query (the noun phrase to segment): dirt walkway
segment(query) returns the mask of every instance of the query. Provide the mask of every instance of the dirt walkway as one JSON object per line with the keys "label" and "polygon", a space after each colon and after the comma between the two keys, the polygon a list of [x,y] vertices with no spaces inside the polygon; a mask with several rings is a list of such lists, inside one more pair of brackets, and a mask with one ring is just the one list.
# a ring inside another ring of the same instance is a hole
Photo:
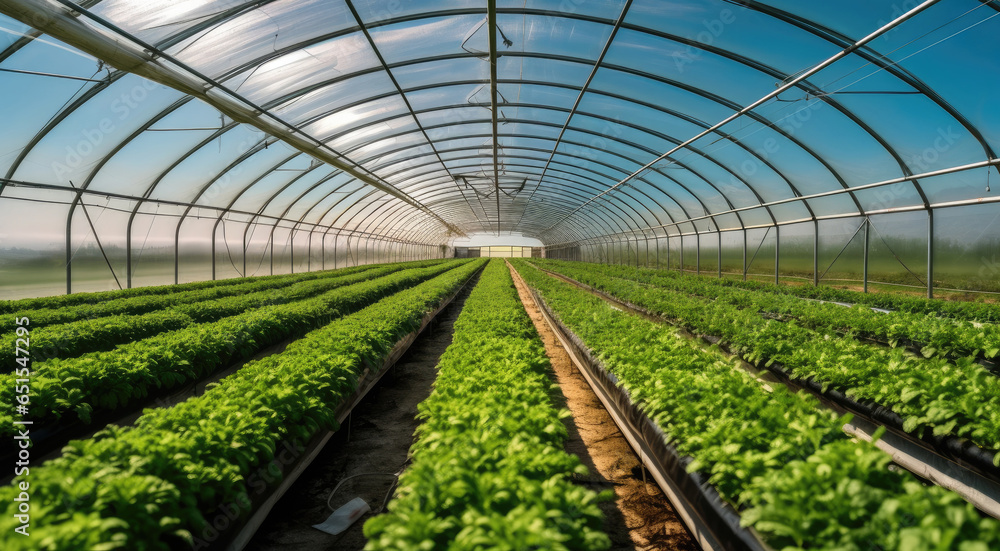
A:
{"label": "dirt walkway", "polygon": [[611,538],[614,550],[662,551],[673,550],[693,551],[699,548],[667,499],[650,476],[648,484],[643,483],[641,464],[625,438],[544,320],[541,313],[520,278],[515,275],[515,284],[528,313],[541,335],[568,409],[574,414],[568,419],[570,436],[566,446],[568,452],[578,455],[591,472],[592,488],[598,491],[612,487],[617,499],[602,505],[606,518],[605,529]]}
{"label": "dirt walkway", "polygon": [[360,477],[347,480],[330,500],[333,488],[347,477],[361,473],[392,473],[400,471],[405,466],[416,426],[417,404],[426,398],[437,375],[436,365],[440,356],[451,342],[454,324],[474,284],[474,279],[435,319],[385,377],[353,411],[351,419],[335,434],[310,466],[282,498],[247,547],[248,551],[274,551],[362,550],[366,542],[361,526],[372,515],[368,513],[342,534],[332,536],[311,527],[326,520],[333,509],[328,506],[329,499],[335,509],[356,497],[362,497],[373,510],[380,507],[392,483],[390,477]]}

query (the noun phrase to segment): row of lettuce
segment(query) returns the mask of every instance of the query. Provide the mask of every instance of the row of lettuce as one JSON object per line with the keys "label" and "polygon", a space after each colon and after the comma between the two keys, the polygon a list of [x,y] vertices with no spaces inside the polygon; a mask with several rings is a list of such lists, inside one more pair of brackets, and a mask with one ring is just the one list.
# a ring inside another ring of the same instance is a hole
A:
{"label": "row of lettuce", "polygon": [[[211,298],[237,294],[242,285],[249,284],[260,285],[259,289],[265,288],[270,282],[279,285],[291,281],[304,281],[335,273],[346,274],[366,269],[367,265],[330,270],[314,271],[295,274],[282,274],[266,276],[254,276],[163,285],[138,287],[126,289],[92,292],[80,292],[72,294],[10,300],[0,300],[0,314],[12,313],[22,315],[26,312],[35,313],[61,310],[65,311],[101,313],[111,303],[118,303],[113,308],[136,309],[144,312],[143,301],[124,301],[139,297],[149,297],[155,305],[155,296],[172,296],[183,300],[190,296]],[[194,291],[207,291],[200,295],[187,295]]]}
{"label": "row of lettuce", "polygon": [[[16,318],[28,318],[33,328],[30,345],[32,357],[36,360],[72,357],[87,352],[110,349],[117,345],[195,324],[218,320],[250,309],[268,305],[283,304],[310,297],[336,286],[345,278],[356,275],[354,281],[361,281],[366,277],[377,277],[408,267],[430,266],[442,262],[438,261],[363,266],[332,271],[249,279],[237,284],[225,279],[219,286],[147,296],[119,296],[100,303],[56,308],[18,311]],[[17,336],[12,327],[4,327],[11,330],[0,333],[0,347],[14,347]],[[4,316],[3,323],[13,326],[15,316]]]}
{"label": "row of lettuce", "polygon": [[[917,296],[888,292],[868,293],[836,288],[825,285],[777,285],[753,280],[745,281],[729,278],[716,280],[719,285],[755,291],[763,291],[808,299],[846,303],[919,314],[931,314],[937,316],[970,321],[1000,323],[1000,304],[983,301],[958,301],[939,299],[928,299]],[[657,269],[629,267],[640,279],[650,275],[659,276],[665,273],[671,273],[675,277],[686,277],[682,274]]]}
{"label": "row of lettuce", "polygon": [[[77,420],[88,425],[95,413],[112,411],[134,405],[158,392],[165,392],[204,377],[232,363],[247,359],[262,349],[326,324],[338,317],[355,311],[372,302],[452,269],[457,265],[453,262],[434,262],[431,266],[411,268],[403,264],[388,265],[345,275],[329,276],[293,285],[277,304],[263,306],[253,294],[222,299],[233,305],[216,305],[216,311],[224,310],[227,315],[216,321],[197,323],[141,340],[119,345],[112,350],[89,353],[77,357],[53,359],[32,364],[30,414],[35,423],[44,426]],[[17,433],[13,408],[18,372],[0,374],[0,397],[12,408],[0,414],[0,434],[11,437]],[[148,315],[170,316],[165,312]]]}
{"label": "row of lettuce", "polygon": [[[743,282],[697,277],[659,270],[640,270],[619,266],[602,266],[595,269],[602,274],[701,297],[707,297],[719,302],[772,315],[777,319],[791,320],[811,328],[842,333],[892,346],[910,346],[926,357],[968,358],[990,360],[1000,357],[1000,325],[956,317],[943,317],[935,310],[915,312],[906,310],[876,311],[866,305],[856,303],[853,307],[845,308],[841,305],[801,299],[784,291],[791,288],[750,282],[746,289]],[[545,264],[558,269],[580,269],[570,263],[552,262]],[[908,298],[908,303],[921,300]]]}
{"label": "row of lettuce", "polygon": [[[544,263],[545,267],[657,314],[697,334],[720,338],[728,348],[755,365],[777,365],[795,377],[812,380],[845,392],[854,399],[890,408],[904,420],[903,430],[964,438],[986,450],[1000,449],[1000,378],[966,355],[951,359],[938,355],[927,358],[909,353],[904,348],[889,348],[841,336],[839,326],[849,328],[870,316],[872,321],[892,325],[897,317],[911,314],[882,314],[863,309],[805,302],[801,305],[782,305],[802,317],[779,321],[761,313],[774,295],[761,291],[741,291],[735,296],[702,285],[696,278],[671,276],[661,279],[650,277],[644,282],[621,276],[621,268],[577,263]],[[833,320],[829,324],[809,322],[822,317]],[[994,455],[994,463],[1000,461],[1000,455]],[[888,326],[880,331],[896,331]]]}
{"label": "row of lettuce", "polygon": [[618,380],[645,414],[657,423],[679,454],[693,458],[688,470],[703,472],[725,500],[740,512],[745,526],[752,527],[773,549],[878,549],[882,550],[955,549],[962,551],[983,551],[1000,547],[1000,522],[982,518],[974,508],[954,493],[935,486],[926,487],[908,473],[888,469],[891,458],[869,443],[852,440],[840,430],[844,421],[806,394],[768,387],[714,349],[704,349],[695,341],[678,336],[672,328],[613,308],[595,296],[549,276],[524,261],[515,261],[521,274],[540,294],[562,323],[575,333]]}
{"label": "row of lettuce", "polygon": [[[85,293],[12,301],[6,305],[19,317],[29,317],[35,325],[48,326],[124,314],[142,314],[180,305],[202,302],[220,298],[280,288],[297,282],[317,279],[333,274],[342,274],[367,269],[367,265],[345,270],[222,280],[163,287],[128,289],[95,293]],[[0,331],[6,331],[14,325],[5,315],[0,321]],[[98,300],[81,301],[80,298],[102,297]],[[152,290],[160,291],[155,293],[148,293]]]}
{"label": "row of lettuce", "polygon": [[359,376],[386,356],[400,338],[418,328],[424,316],[482,267],[482,261],[449,264],[438,276],[409,281],[407,290],[400,287],[367,295],[368,306],[308,333],[281,352],[250,363],[205,392],[174,407],[147,410],[131,428],[108,427],[90,439],[70,442],[61,456],[25,473],[0,492],[6,510],[0,517],[0,530],[11,535],[19,524],[16,498],[22,484],[30,485],[31,537],[5,536],[5,550],[147,549],[203,548],[219,541],[227,528],[244,520],[252,507],[282,475],[282,469],[303,454],[304,444],[320,431],[336,428],[335,410],[356,389]]}
{"label": "row of lettuce", "polygon": [[363,528],[369,540],[366,550],[435,549],[607,549],[611,542],[601,530],[602,516],[598,504],[599,495],[572,482],[572,475],[587,473],[577,457],[562,450],[568,432],[561,419],[570,413],[554,408],[550,367],[538,335],[521,304],[505,264],[495,259],[485,270],[456,323],[453,341],[441,358],[432,395],[419,405],[419,415],[423,420],[411,451],[412,464],[402,476],[388,513],[369,520]]}

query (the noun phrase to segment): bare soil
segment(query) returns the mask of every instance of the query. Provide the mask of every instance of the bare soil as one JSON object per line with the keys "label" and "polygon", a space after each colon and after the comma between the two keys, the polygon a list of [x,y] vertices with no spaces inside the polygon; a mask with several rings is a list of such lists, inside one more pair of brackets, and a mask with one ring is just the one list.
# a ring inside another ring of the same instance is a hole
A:
{"label": "bare soil", "polygon": [[[367,542],[362,530],[363,524],[373,513],[365,514],[346,531],[336,536],[315,529],[311,525],[322,523],[335,509],[357,497],[364,499],[374,511],[379,509],[394,485],[391,476],[362,476],[346,479],[363,473],[397,473],[405,467],[416,427],[417,404],[428,397],[437,374],[436,366],[441,355],[452,341],[453,325],[476,281],[472,281],[434,320],[384,378],[361,402],[308,468],[277,504],[247,547],[247,551],[274,551],[362,550]],[[344,482],[331,497],[332,490],[342,481]]]}
{"label": "bare soil", "polygon": [[[366,514],[345,532],[335,537],[311,527],[326,520],[332,510],[359,496],[377,510],[391,489],[392,478],[381,476],[346,478],[361,473],[396,473],[405,468],[417,423],[417,404],[428,396],[437,374],[437,360],[451,342],[453,326],[473,285],[469,285],[420,337],[394,368],[354,411],[350,420],[334,435],[317,458],[279,502],[247,547],[248,551],[303,550],[362,550],[366,542],[361,526],[373,513]],[[518,283],[522,299],[543,340],[561,390],[559,406],[568,408],[574,415],[566,420],[570,435],[565,450],[579,456],[592,474],[582,482],[596,491],[613,490],[616,498],[601,505],[606,518],[604,529],[612,540],[612,550],[660,551],[700,549],[652,478],[644,484],[641,464],[628,443],[547,325],[525,288]],[[341,482],[345,481],[332,497],[330,492]]]}
{"label": "bare soil", "polygon": [[613,550],[661,551],[672,550],[687,551],[700,549],[672,506],[650,476],[647,484],[643,480],[643,467],[627,441],[545,321],[527,289],[514,271],[515,284],[527,311],[541,335],[567,408],[572,412],[572,417],[566,419],[570,437],[565,450],[580,457],[591,473],[587,483],[595,490],[614,489],[615,500],[601,504],[606,518],[604,530],[611,537]]}

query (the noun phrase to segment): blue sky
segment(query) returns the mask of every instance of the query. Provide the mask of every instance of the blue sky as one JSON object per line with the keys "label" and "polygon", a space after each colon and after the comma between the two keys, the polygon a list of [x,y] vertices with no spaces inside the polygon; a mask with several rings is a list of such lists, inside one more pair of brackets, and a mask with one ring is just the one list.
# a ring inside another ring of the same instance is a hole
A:
{"label": "blue sky", "polygon": [[[712,134],[677,152],[662,175],[634,181],[636,189],[611,196],[622,209],[647,209],[650,214],[633,220],[678,220],[727,207],[719,189],[738,207],[757,200],[747,183],[768,200],[800,194],[837,188],[841,177],[850,186],[898,177],[904,169],[919,173],[984,160],[986,154],[971,131],[939,106],[898,79],[853,54],[809,78],[810,84],[831,95],[828,103],[795,89],[754,111],[774,127],[744,117],[722,128],[744,146]],[[776,77],[697,46],[698,42],[756,61],[787,75],[804,70],[838,51],[837,46],[767,16],[718,0],[679,2],[636,0],[617,35],[572,119],[552,160],[596,180],[581,196],[609,187],[655,157],[731,113],[733,105],[744,105],[774,90]],[[197,100],[184,103],[152,127],[195,130],[145,133],[94,173],[106,156],[133,131],[184,98],[178,92],[129,75],[70,115],[28,153],[11,177],[54,185],[78,184],[93,176],[92,189],[142,195],[169,166],[225,122],[215,109]],[[611,30],[607,24],[541,15],[501,14],[500,27],[513,43],[499,63],[500,78],[537,81],[500,85],[507,103],[504,114],[522,121],[501,125],[500,133],[512,170],[535,183],[571,108]],[[289,117],[310,116],[376,93],[391,96],[324,117],[309,127],[323,139],[336,135],[343,147],[379,140],[371,167],[381,167],[379,158],[408,143],[426,146],[426,141],[384,72],[370,72],[378,60],[358,32],[285,56],[230,80],[231,86],[263,103],[302,86],[363,71],[367,73],[311,94],[285,111]],[[993,103],[1000,81],[998,12],[972,0],[952,0],[939,3],[871,45],[931,88],[982,134],[992,148],[1000,150],[1000,112]],[[488,100],[488,93],[474,94],[488,74],[485,63],[473,58],[402,66],[393,73],[403,88],[460,80],[455,86],[406,94],[415,110],[462,104],[454,111],[431,111],[419,119],[423,125],[454,124],[429,131],[439,149],[464,142],[445,140],[489,128],[487,109],[468,109]],[[94,83],[0,72],[1,106],[0,171],[4,174],[38,130],[66,103]],[[221,70],[235,59],[247,59],[304,36],[346,26],[343,10],[318,10],[315,15],[276,9],[260,22],[261,36],[230,35],[201,37],[182,54],[198,67]],[[372,35],[388,63],[459,52],[457,44],[482,18],[479,14],[418,19],[377,28]],[[152,196],[188,202],[238,156],[264,137],[244,125],[205,145],[164,177]],[[821,3],[786,0],[769,3],[856,39],[876,29],[910,3],[858,1]],[[95,59],[46,36],[0,63],[3,68],[102,78]],[[24,201],[0,201],[0,233],[17,242],[58,243],[60,223],[45,224],[46,230],[22,231],[37,224],[40,213],[58,218],[59,207],[32,208]],[[230,202],[269,167],[298,168],[309,165],[306,155],[280,165],[296,152],[278,144],[256,155],[226,178],[228,188],[211,199]],[[984,170],[926,181],[931,202],[987,197]],[[293,180],[291,172],[265,177],[240,205],[250,211]],[[616,19],[622,1],[580,3],[579,14]],[[26,27],[0,16],[0,47],[10,44]],[[906,206],[920,200],[912,186],[895,192],[885,207]],[[816,202],[822,215],[854,207],[845,199]],[[649,205],[661,192],[638,193],[648,180],[664,187],[672,199]],[[450,171],[469,170],[458,155],[441,155]],[[417,159],[379,169],[387,175],[427,161]],[[559,11],[572,2],[529,2],[528,6]],[[480,137],[464,141],[473,153],[485,150]],[[775,209],[782,216],[801,216],[804,208]],[[557,194],[543,182],[538,197]],[[407,3],[408,12],[432,3]],[[393,113],[399,116],[385,122],[368,123]],[[641,27],[667,35],[650,37]]]}

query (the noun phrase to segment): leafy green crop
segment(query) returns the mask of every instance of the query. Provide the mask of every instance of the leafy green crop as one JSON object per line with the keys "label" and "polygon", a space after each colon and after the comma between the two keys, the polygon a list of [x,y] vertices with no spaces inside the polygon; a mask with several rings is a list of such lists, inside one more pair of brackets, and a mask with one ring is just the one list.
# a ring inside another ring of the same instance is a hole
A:
{"label": "leafy green crop", "polygon": [[[249,278],[238,277],[229,279],[192,282],[174,285],[173,284],[139,287],[129,289],[95,292],[82,292],[63,295],[0,301],[0,313],[16,313],[28,310],[35,310],[59,308],[83,304],[95,304],[130,297],[152,295],[167,294],[218,287],[237,285],[247,282]],[[272,276],[261,276],[253,279],[258,280],[267,278],[276,279],[287,277],[283,274]]]}
{"label": "leafy green crop", "polygon": [[1000,379],[966,356],[952,361],[939,357],[916,357],[900,349],[891,349],[843,338],[834,333],[812,330],[793,319],[781,322],[760,316],[754,308],[741,308],[725,300],[711,300],[682,291],[646,285],[630,280],[603,275],[604,267],[576,263],[559,267],[560,272],[626,301],[657,313],[695,333],[717,337],[748,361],[758,365],[778,363],[797,377],[810,378],[845,391],[850,396],[889,407],[905,419],[906,431],[927,430],[937,435],[952,435],[969,439],[978,446],[989,449],[1000,449]]}
{"label": "leafy green crop", "polygon": [[984,550],[1000,547],[1000,522],[980,518],[974,507],[951,492],[935,486],[925,487],[908,473],[888,470],[889,457],[870,444],[849,439],[840,428],[843,422],[806,393],[793,394],[784,387],[770,388],[713,350],[705,350],[696,341],[678,336],[672,328],[614,309],[597,297],[543,274],[525,261],[514,261],[524,278],[537,288],[563,324],[576,333],[614,375],[648,417],[656,422],[679,453],[693,458],[688,469],[704,472],[720,494],[742,514],[744,525],[753,527],[776,550],[818,549],[902,551],[940,549]]}
{"label": "leafy green crop", "polygon": [[[322,325],[339,316],[356,310],[376,300],[456,267],[458,263],[451,262],[399,271],[368,282],[366,274],[348,276],[362,281],[346,286],[327,284],[336,288],[312,299],[255,309],[211,323],[199,324],[123,345],[111,351],[91,353],[74,358],[52,360],[34,365],[30,411],[35,422],[52,422],[69,417],[89,424],[93,411],[114,410],[146,397],[157,389],[170,389],[204,376],[229,363],[247,358],[263,348]],[[7,400],[7,409],[0,417],[0,434],[7,436],[16,434],[13,418],[15,374],[1,374],[0,399]],[[238,303],[241,297],[232,297]]]}
{"label": "leafy green crop", "polygon": [[[238,295],[191,302],[191,296],[164,309],[143,314],[127,315],[112,315],[53,325],[39,324],[33,319],[34,328],[31,334],[31,356],[36,365],[43,361],[56,358],[71,358],[85,353],[112,349],[119,344],[137,341],[165,332],[191,326],[197,323],[212,322],[265,306],[284,304],[302,300],[339,287],[384,276],[403,269],[421,267],[416,263],[366,266],[364,270],[351,269],[326,272],[324,277],[284,281],[280,287],[274,279],[261,285],[250,283],[229,287],[226,291],[239,290]],[[14,348],[15,333],[0,337],[0,347]],[[168,300],[172,297],[158,297],[157,300]],[[438,265],[441,261],[435,261],[428,266]]]}
{"label": "leafy green crop", "polygon": [[[247,517],[252,498],[259,498],[281,473],[272,474],[271,465],[289,464],[318,431],[336,427],[335,410],[354,389],[368,362],[384,357],[401,337],[417,328],[423,316],[470,277],[483,264],[480,260],[456,265],[438,277],[384,299],[315,331],[290,344],[283,352],[250,363],[203,394],[171,408],[148,410],[131,428],[107,427],[91,439],[71,442],[61,457],[32,468],[29,474],[14,481],[30,482],[32,510],[31,538],[4,537],[4,550],[165,550],[217,543],[218,533],[209,523],[236,522]],[[16,485],[0,488],[4,511],[0,518],[0,529],[9,535],[16,525]]]}
{"label": "leafy green crop", "polygon": [[411,451],[412,464],[403,475],[388,512],[365,523],[368,550],[435,549],[607,549],[611,542],[600,529],[602,520],[597,494],[570,482],[572,473],[586,474],[578,458],[562,451],[567,431],[560,418],[569,413],[554,409],[550,396],[550,369],[543,346],[517,296],[505,263],[495,259],[485,270],[456,323],[453,341],[438,363],[439,374],[430,397],[419,405],[419,417],[424,420]]}
{"label": "leafy green crop", "polygon": [[591,266],[583,269],[579,264],[548,261],[535,261],[542,266],[579,273],[599,273],[606,276],[639,282],[657,288],[680,292],[698,297],[710,298],[714,301],[757,312],[773,319],[792,321],[811,328],[856,337],[875,340],[890,346],[915,346],[925,357],[976,358],[994,359],[1000,354],[1000,325],[963,319],[943,318],[936,312],[914,312],[901,310],[877,312],[866,306],[857,305],[849,309],[837,304],[802,299],[794,295],[774,292],[775,287],[756,284],[746,288],[734,285],[732,281],[683,275],[670,272],[636,272],[634,268],[618,266]]}
{"label": "leafy green crop", "polygon": [[[17,304],[24,302],[26,306],[43,303],[39,309],[23,308],[16,310],[18,317],[28,317],[35,328],[123,314],[142,314],[175,306],[196,303],[286,287],[292,284],[311,280],[349,275],[370,270],[377,266],[367,265],[337,270],[252,278],[242,278],[235,283],[230,280],[225,280],[213,286],[199,285],[192,290],[180,284],[175,292],[159,292],[155,294],[131,293],[142,289],[132,289],[102,293],[81,294],[103,296],[104,300],[96,302],[85,302],[56,306],[48,306],[47,299],[59,299],[64,297],[48,297],[44,299],[28,299],[13,302]],[[442,260],[390,264],[398,269],[438,265]],[[13,317],[0,315],[0,334],[7,334],[14,331]],[[65,297],[77,297],[76,293]]]}
{"label": "leafy green crop", "polygon": [[[718,286],[735,288],[819,300],[841,302],[919,314],[926,314],[948,318],[986,323],[1000,323],[1000,305],[991,303],[930,299],[893,293],[865,293],[847,290],[837,289],[824,285],[814,287],[810,286],[777,285],[755,281],[742,281],[734,279],[704,279]],[[654,281],[658,284],[673,278],[692,279],[687,275],[667,270],[629,266],[617,266],[601,265],[602,269],[606,268],[633,280],[649,283]],[[581,264],[565,261],[541,260],[549,266]]]}

